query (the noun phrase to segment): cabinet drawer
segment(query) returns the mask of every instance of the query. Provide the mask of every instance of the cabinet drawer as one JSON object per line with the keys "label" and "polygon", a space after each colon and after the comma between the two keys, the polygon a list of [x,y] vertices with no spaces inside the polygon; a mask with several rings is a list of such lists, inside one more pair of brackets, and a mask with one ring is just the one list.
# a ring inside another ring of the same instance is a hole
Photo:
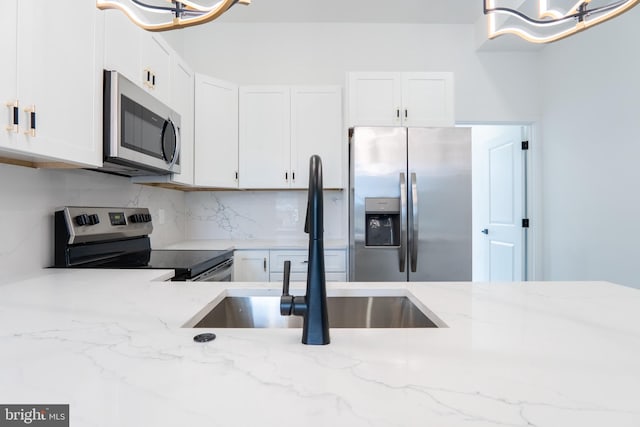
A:
{"label": "cabinet drawer", "polygon": [[285,251],[272,251],[270,253],[270,272],[284,272],[284,262],[287,260],[291,261],[291,273],[300,272],[307,272],[307,251],[303,250]]}
{"label": "cabinet drawer", "polygon": [[[346,272],[326,272],[325,277],[327,282],[346,282]],[[291,273],[290,278],[290,282],[306,282],[306,272],[302,273]],[[282,283],[284,274],[283,272],[279,272],[275,273],[270,273],[270,282],[278,282]]]}
{"label": "cabinet drawer", "polygon": [[[306,250],[272,250],[270,253],[270,272],[284,272],[284,261],[291,260],[291,273],[301,272],[306,273],[308,259]],[[344,250],[325,250],[325,272],[346,272],[346,258]]]}

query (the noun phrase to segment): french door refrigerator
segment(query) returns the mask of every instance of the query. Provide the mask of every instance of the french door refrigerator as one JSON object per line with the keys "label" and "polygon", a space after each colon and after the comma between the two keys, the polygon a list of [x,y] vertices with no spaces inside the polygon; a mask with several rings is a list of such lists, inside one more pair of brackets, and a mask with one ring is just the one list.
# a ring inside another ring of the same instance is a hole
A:
{"label": "french door refrigerator", "polygon": [[433,128],[357,127],[350,129],[350,231],[349,272],[351,281],[471,281],[471,128]]}

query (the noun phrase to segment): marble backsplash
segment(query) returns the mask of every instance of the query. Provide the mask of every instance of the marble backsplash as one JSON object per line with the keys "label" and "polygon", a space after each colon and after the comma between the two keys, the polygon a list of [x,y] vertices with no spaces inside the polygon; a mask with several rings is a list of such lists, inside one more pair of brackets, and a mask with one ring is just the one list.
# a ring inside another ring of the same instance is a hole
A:
{"label": "marble backsplash", "polygon": [[[222,191],[218,192],[195,192],[186,194],[186,239],[227,239],[288,240],[305,239],[304,228],[307,198],[307,191]],[[346,239],[346,213],[347,205],[344,199],[344,191],[324,191],[324,239]]]}
{"label": "marble backsplash", "polygon": [[126,178],[86,170],[43,170],[0,164],[0,265],[4,278],[53,265],[53,214],[56,209],[65,206],[130,206],[148,207],[153,217],[154,230],[151,236],[152,247],[162,247],[185,239],[184,194],[183,192],[133,184]]}

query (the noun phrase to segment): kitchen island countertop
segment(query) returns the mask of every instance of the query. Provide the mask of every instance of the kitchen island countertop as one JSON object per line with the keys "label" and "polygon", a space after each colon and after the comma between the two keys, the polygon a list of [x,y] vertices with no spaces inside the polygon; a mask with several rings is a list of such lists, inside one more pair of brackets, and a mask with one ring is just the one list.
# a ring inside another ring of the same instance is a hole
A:
{"label": "kitchen island countertop", "polygon": [[[280,290],[267,284],[210,283],[196,284],[164,282],[170,272],[141,270],[51,270],[0,285],[0,404],[70,404],[70,426],[280,426],[288,423],[317,426],[640,426],[640,409],[637,396],[640,385],[640,291],[604,282],[557,282],[513,284],[427,283],[338,283],[329,285],[329,294],[405,294],[427,308],[449,327],[434,329],[332,329],[329,346],[302,346],[300,329],[234,329],[198,330],[180,327],[207,304],[228,294],[279,294]],[[216,332],[217,339],[208,343],[194,343],[193,336],[200,332]]]}

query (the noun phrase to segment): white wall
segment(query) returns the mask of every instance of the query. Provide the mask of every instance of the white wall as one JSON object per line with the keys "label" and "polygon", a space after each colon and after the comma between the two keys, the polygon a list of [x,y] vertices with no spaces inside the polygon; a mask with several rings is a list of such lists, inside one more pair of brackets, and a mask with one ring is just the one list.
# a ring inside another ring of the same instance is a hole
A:
{"label": "white wall", "polygon": [[539,72],[537,53],[493,52],[475,52],[474,25],[364,24],[307,23],[303,24],[228,24],[217,22],[185,29],[171,36],[172,42],[180,50],[196,71],[241,84],[331,84],[344,85],[346,71],[454,71],[456,81],[456,118],[459,122],[482,121],[536,121],[539,117]]}
{"label": "white wall", "polygon": [[[54,232],[53,223],[53,214],[56,209],[65,206],[131,206],[148,207],[153,217],[154,230],[151,236],[152,246],[158,248],[184,239],[185,222],[184,217],[184,193],[176,191],[131,184],[127,178],[119,177],[91,171],[77,170],[43,170],[0,164],[0,247],[0,282],[21,274],[30,274],[41,268],[51,266],[54,260],[53,245]],[[165,223],[160,225],[158,215],[160,208],[165,212]]]}
{"label": "white wall", "polygon": [[543,122],[543,163],[544,225],[544,278],[548,280],[566,280],[570,279],[607,280],[640,288],[640,193],[637,188],[640,178],[640,60],[637,43],[640,38],[640,8],[636,8],[614,20],[549,46],[542,52]]}

